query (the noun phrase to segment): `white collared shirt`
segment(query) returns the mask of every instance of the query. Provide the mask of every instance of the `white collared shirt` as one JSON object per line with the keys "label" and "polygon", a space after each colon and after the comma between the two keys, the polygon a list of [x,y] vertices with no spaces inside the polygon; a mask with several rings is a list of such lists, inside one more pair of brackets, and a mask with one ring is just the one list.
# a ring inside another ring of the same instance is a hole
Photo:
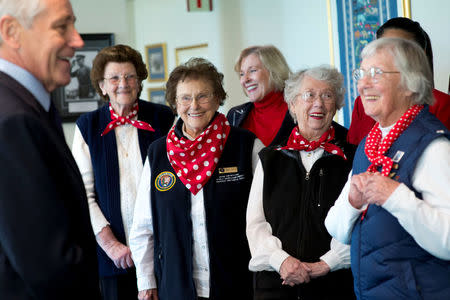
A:
{"label": "white collared shirt", "polygon": [[[120,198],[121,212],[127,245],[129,245],[129,233],[133,221],[135,200],[138,186],[143,166],[138,137],[138,132],[137,128],[129,124],[125,124],[117,127],[113,131],[107,134],[115,134],[117,147],[119,170]],[[94,176],[89,147],[86,143],[78,127],[76,125],[73,142],[72,152],[76,162],[80,170],[85,187],[87,195],[92,226],[95,236],[106,226],[110,224],[102,212],[95,197]]]}
{"label": "white collared shirt", "polygon": [[46,91],[42,83],[33,75],[28,71],[4,59],[0,58],[0,71],[6,73],[17,81],[21,84],[35,97],[45,110],[48,112],[50,107],[50,95],[48,91]]}

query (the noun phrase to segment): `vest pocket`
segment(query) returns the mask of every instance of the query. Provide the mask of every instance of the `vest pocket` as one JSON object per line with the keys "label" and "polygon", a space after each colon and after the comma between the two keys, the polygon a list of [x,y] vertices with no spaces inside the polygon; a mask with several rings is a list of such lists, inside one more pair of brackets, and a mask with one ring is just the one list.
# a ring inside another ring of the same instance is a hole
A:
{"label": "vest pocket", "polygon": [[154,270],[155,276],[158,283],[158,288],[160,288],[161,281],[162,277],[163,263],[163,253],[162,248],[161,246],[157,246],[159,247],[155,250],[154,257],[154,265],[155,263]]}
{"label": "vest pocket", "polygon": [[403,273],[402,278],[406,287],[406,291],[407,290],[410,297],[409,300],[415,299],[419,300],[423,299],[422,295],[421,294],[421,288],[419,284],[417,283],[416,278],[412,264],[408,261],[406,261],[400,264],[403,270],[402,275]]}

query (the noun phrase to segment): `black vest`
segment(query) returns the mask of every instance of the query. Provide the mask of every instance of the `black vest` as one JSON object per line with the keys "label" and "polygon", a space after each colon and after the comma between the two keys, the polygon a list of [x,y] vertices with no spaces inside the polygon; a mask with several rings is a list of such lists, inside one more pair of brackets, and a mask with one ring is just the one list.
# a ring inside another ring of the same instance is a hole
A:
{"label": "black vest", "polygon": [[[351,168],[355,147],[346,142],[347,129],[335,123],[333,125],[336,131],[335,139],[331,141],[343,150],[348,159],[344,161],[342,157],[325,152],[323,156],[317,160],[309,172],[304,169],[299,151],[279,150],[270,147],[262,150],[260,156],[264,172],[263,203],[265,216],[272,229],[272,234],[281,240],[283,249],[290,255],[302,261],[309,262],[318,262],[321,256],[327,252],[330,248],[331,237],[325,228],[324,221],[329,210],[334,204],[347,180],[348,174]],[[349,269],[332,272],[322,277],[313,280],[309,283],[295,286],[296,291],[286,291],[292,288],[286,286],[282,287],[280,276],[277,272],[258,272],[255,276],[255,293],[264,292],[265,288],[280,288],[280,295],[294,294],[302,299],[354,299],[351,273]]]}
{"label": "black vest", "polygon": [[[210,259],[210,299],[251,299],[251,274],[248,268],[250,253],[245,235],[247,202],[252,180],[252,152],[255,136],[248,131],[232,127],[222,155],[212,176],[203,189],[208,243]],[[154,256],[155,270],[159,299],[164,300],[180,299],[187,300],[195,300],[197,296],[192,276],[193,262],[193,249],[191,211],[191,194],[176,175],[167,158],[166,139],[162,137],[150,146],[148,156],[151,168],[151,188],[152,212],[154,235]],[[170,172],[171,179],[175,181],[169,189],[164,191],[157,185],[157,178],[164,172]]]}
{"label": "black vest", "polygon": [[[227,118],[231,125],[238,127],[241,127],[246,119],[251,110],[253,109],[254,105],[252,102],[248,102],[241,105],[231,108],[227,114]],[[279,145],[284,142],[288,139],[290,134],[295,126],[295,123],[293,119],[288,110],[285,116],[277,134],[276,135],[269,146]]]}
{"label": "black vest", "polygon": [[[118,159],[116,139],[114,130],[102,137],[101,134],[111,120],[108,103],[97,110],[82,115],[77,121],[77,125],[85,141],[89,147],[94,175],[95,189],[96,199],[103,214],[110,224],[111,229],[116,237],[121,243],[126,244],[120,202],[120,184]],[[150,103],[146,101],[138,100],[139,104],[138,119],[150,123],[155,130],[154,132],[138,129],[138,133],[139,145],[143,162],[149,146],[155,140],[166,134],[172,125],[174,116],[168,107],[157,104]],[[126,273],[126,270],[115,267],[114,263],[98,245],[97,247],[99,270],[99,275],[102,277]]]}

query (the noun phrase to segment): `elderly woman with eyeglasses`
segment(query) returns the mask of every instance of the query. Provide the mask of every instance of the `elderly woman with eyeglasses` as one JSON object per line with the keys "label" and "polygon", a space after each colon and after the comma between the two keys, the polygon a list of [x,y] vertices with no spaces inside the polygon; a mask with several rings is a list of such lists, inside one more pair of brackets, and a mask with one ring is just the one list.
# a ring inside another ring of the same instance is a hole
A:
{"label": "elderly woman with eyeglasses", "polygon": [[81,172],[87,194],[92,225],[98,244],[98,260],[102,299],[136,299],[137,295],[135,268],[129,247],[129,232],[132,224],[137,186],[140,178],[148,146],[156,139],[166,134],[173,124],[174,116],[169,107],[140,100],[139,96],[142,90],[142,82],[147,76],[146,67],[139,52],[126,45],[118,45],[102,49],[95,58],[91,72],[91,81],[99,95],[109,103],[94,111],[83,115],[77,120],[72,149],[73,154]]}
{"label": "elderly woman with eyeglasses", "polygon": [[[389,20],[380,27],[376,33],[376,38],[389,37],[394,37],[407,39],[418,43],[425,52],[433,75],[433,53],[430,39],[428,35],[419,23],[408,18],[401,17],[397,17]],[[348,141],[353,144],[358,145],[363,138],[365,137],[376,122],[375,120],[366,114],[360,96],[355,99],[352,114],[352,118],[347,137]],[[432,92],[435,100],[433,104],[430,103],[429,110],[433,114],[450,130],[450,95],[433,88]]]}
{"label": "elderly woman with eyeglasses", "polygon": [[247,268],[250,254],[245,234],[245,215],[253,173],[257,160],[257,153],[264,146],[252,133],[246,130],[230,126],[225,116],[217,111],[227,97],[223,87],[223,75],[209,61],[199,58],[194,58],[172,70],[166,86],[166,99],[180,117],[166,137],[158,140],[150,146],[139,188],[130,240],[132,253],[137,268],[139,299],[183,300],[210,299],[251,299],[251,274]]}
{"label": "elderly woman with eyeglasses", "polygon": [[330,233],[341,242],[351,244],[351,260],[356,296],[361,299],[450,299],[450,133],[445,127],[428,109],[432,101],[432,74],[424,51],[413,41],[395,38],[382,38],[368,44],[361,53],[361,68],[354,72],[366,114],[372,117],[377,122],[358,147],[353,164],[352,173],[334,206],[330,209],[325,224]]}
{"label": "elderly woman with eyeglasses", "polygon": [[336,69],[325,66],[321,66],[294,73],[286,82],[284,97],[292,116],[297,123],[285,145],[265,148],[259,154],[260,160],[257,166],[250,193],[247,214],[247,235],[252,257],[248,268],[255,272],[254,289],[254,300],[285,299],[354,299],[351,273],[349,269],[349,248],[332,239],[324,225],[325,216],[341,191],[350,170],[355,148],[346,142],[347,129],[332,121],[336,111],[344,105],[343,77]]}

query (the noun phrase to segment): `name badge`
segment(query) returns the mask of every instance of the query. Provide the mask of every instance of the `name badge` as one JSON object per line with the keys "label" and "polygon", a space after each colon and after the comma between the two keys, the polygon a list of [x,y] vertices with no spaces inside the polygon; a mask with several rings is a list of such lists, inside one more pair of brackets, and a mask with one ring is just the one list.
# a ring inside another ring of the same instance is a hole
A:
{"label": "name badge", "polygon": [[392,159],[393,162],[398,163],[402,158],[404,154],[404,152],[402,151],[397,151],[393,158]]}
{"label": "name badge", "polygon": [[229,167],[223,168],[219,168],[219,174],[223,174],[236,173],[238,172],[238,168],[236,166],[234,167]]}

